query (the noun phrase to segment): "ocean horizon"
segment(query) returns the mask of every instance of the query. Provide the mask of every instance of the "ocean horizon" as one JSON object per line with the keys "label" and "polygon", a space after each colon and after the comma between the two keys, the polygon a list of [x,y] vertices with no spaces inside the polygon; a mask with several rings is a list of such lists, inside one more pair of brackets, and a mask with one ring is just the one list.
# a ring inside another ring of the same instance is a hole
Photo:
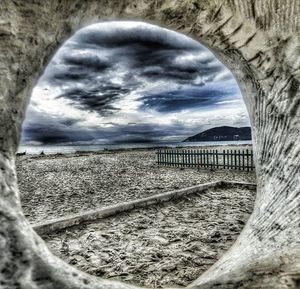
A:
{"label": "ocean horizon", "polygon": [[251,145],[253,141],[250,140],[246,141],[222,141],[190,142],[171,142],[149,143],[139,143],[107,144],[71,144],[67,145],[63,144],[49,145],[23,145],[21,144],[18,148],[17,153],[36,154],[40,154],[43,152],[46,154],[59,154],[57,153],[68,154],[75,153],[79,151],[94,152],[106,150],[121,149],[130,149],[139,148],[137,149],[147,148],[170,147],[170,148],[183,147],[213,146],[232,145]]}

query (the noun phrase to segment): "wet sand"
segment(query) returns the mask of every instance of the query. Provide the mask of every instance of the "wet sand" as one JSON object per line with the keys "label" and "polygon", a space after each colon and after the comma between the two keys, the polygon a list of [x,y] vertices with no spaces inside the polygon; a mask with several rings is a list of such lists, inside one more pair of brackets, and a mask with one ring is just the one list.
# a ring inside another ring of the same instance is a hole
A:
{"label": "wet sand", "polygon": [[187,187],[212,181],[222,180],[256,182],[254,173],[224,170],[214,171],[189,168],[183,169],[158,166],[154,150],[134,150],[132,151],[109,152],[99,154],[95,153],[89,154],[83,153],[68,155],[36,156],[25,156],[17,157],[17,170],[23,210],[30,222],[34,223],[59,217],[103,207],[110,205],[141,198],[168,191]]}

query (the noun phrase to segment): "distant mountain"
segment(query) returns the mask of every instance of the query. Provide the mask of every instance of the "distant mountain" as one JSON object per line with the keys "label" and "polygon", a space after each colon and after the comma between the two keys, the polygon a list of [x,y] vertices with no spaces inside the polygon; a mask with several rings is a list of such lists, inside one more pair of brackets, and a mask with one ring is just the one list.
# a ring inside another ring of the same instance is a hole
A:
{"label": "distant mountain", "polygon": [[251,128],[249,127],[243,127],[237,128],[239,127],[220,126],[222,127],[217,127],[206,130],[200,133],[190,137],[189,137],[183,141],[186,142],[192,142],[211,141],[225,141],[246,140],[251,140]]}

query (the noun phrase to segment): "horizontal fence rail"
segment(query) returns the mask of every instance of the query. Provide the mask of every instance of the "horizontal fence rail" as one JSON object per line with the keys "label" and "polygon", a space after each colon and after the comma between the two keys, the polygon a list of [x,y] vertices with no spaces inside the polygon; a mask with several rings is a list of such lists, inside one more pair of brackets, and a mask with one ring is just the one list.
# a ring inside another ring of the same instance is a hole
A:
{"label": "horizontal fence rail", "polygon": [[244,150],[225,150],[221,151],[215,150],[209,150],[193,149],[189,150],[181,149],[165,149],[156,151],[157,159],[157,163],[160,165],[176,167],[194,167],[200,169],[200,168],[217,169],[229,169],[234,170],[253,171],[255,168],[253,158],[253,151],[248,149]]}

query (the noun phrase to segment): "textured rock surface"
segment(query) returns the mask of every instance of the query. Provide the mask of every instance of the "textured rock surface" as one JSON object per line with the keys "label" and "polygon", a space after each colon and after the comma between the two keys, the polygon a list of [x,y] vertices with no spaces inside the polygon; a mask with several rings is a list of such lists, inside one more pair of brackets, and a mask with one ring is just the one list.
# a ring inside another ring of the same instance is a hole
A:
{"label": "textured rock surface", "polygon": [[299,143],[300,127],[300,56],[300,2],[296,0],[179,0],[54,0],[50,1],[36,0],[1,0],[0,5],[0,211],[0,288],[114,288],[129,288],[130,286],[94,278],[76,270],[55,257],[47,250],[44,243],[30,228],[21,211],[15,171],[14,154],[19,140],[21,124],[28,99],[34,84],[58,46],[78,28],[98,20],[117,19],[140,19],[156,23],[189,35],[205,44],[229,67],[237,79],[246,102],[252,123],[257,173],[258,191],[254,211],[242,233],[233,247],[210,269],[191,285],[200,288],[299,288],[300,280],[299,224],[300,220],[300,183],[299,179],[300,147]]}

